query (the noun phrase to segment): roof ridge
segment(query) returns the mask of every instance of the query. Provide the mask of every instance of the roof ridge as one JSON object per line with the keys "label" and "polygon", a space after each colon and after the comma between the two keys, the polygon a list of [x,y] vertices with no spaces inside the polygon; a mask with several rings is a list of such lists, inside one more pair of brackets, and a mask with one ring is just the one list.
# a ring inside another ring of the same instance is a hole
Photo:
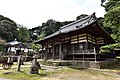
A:
{"label": "roof ridge", "polygon": [[[92,14],[87,16],[76,21],[69,24],[65,25],[61,27],[60,26],[60,30],[64,28],[69,27],[69,26],[74,24],[85,20],[86,19],[92,18],[96,19],[96,17],[95,12]],[[59,31],[59,30],[58,29],[58,31]]]}

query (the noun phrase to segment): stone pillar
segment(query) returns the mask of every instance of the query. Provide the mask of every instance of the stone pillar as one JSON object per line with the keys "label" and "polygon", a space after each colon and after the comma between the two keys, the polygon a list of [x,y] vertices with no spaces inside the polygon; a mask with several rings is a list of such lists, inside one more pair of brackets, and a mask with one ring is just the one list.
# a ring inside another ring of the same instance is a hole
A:
{"label": "stone pillar", "polygon": [[39,57],[35,54],[33,57],[33,59],[32,64],[30,68],[30,72],[28,73],[33,74],[38,74],[39,73],[37,63],[37,58]]}

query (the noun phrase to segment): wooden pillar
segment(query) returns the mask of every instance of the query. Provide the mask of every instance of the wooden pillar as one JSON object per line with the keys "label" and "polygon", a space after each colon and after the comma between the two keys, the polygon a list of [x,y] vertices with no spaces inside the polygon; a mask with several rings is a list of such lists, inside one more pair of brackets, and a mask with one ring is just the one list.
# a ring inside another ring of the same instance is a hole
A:
{"label": "wooden pillar", "polygon": [[87,46],[87,50],[89,50],[88,38],[88,34],[86,32],[86,37],[87,41],[86,42]]}
{"label": "wooden pillar", "polygon": [[43,51],[44,47],[42,43],[42,48],[41,59],[43,59],[43,53],[44,55]]}
{"label": "wooden pillar", "polygon": [[59,36],[59,59],[62,60],[63,59],[62,50],[62,36]]}
{"label": "wooden pillar", "polygon": [[47,57],[47,52],[48,48],[47,50],[48,46],[48,43],[46,43],[45,46],[45,54],[44,58],[46,61]]}
{"label": "wooden pillar", "polygon": [[53,41],[52,52],[53,50],[52,59],[55,60],[55,45]]}
{"label": "wooden pillar", "polygon": [[59,46],[59,59],[62,60],[62,47],[61,49],[62,46],[60,41]]}
{"label": "wooden pillar", "polygon": [[96,50],[94,46],[94,50],[95,58],[95,63],[97,61],[96,56]]}
{"label": "wooden pillar", "polygon": [[46,53],[47,55],[46,46],[45,44],[45,51],[44,56],[44,60],[46,60]]}
{"label": "wooden pillar", "polygon": [[85,61],[84,58],[84,53],[83,56],[83,61]]}
{"label": "wooden pillar", "polygon": [[73,54],[73,60],[75,60],[75,56]]}
{"label": "wooden pillar", "polygon": [[85,60],[84,57],[84,50],[82,55],[83,57],[83,62]]}
{"label": "wooden pillar", "polygon": [[69,44],[70,51],[68,52],[71,52],[71,36],[70,34],[70,38],[69,42],[70,40],[70,46]]}
{"label": "wooden pillar", "polygon": [[47,46],[46,55],[46,59],[48,59],[49,50],[48,49],[48,43],[47,41]]}

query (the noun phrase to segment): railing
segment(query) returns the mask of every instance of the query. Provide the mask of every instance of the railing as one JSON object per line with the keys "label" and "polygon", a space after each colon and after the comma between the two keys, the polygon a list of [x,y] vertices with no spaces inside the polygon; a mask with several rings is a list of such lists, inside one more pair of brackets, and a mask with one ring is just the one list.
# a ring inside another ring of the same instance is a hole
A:
{"label": "railing", "polygon": [[[68,58],[71,60],[77,60],[88,61],[86,60],[91,61],[96,61],[96,53],[95,49],[91,49],[93,50],[88,50],[74,51],[70,51],[69,54],[70,55],[72,56]],[[92,53],[92,56],[86,56],[85,54],[89,55],[90,54],[91,55]],[[75,55],[83,55],[81,56],[75,57],[77,56]]]}
{"label": "railing", "polygon": [[67,52],[70,54],[96,54],[95,51],[96,50],[81,50],[79,51],[73,51]]}

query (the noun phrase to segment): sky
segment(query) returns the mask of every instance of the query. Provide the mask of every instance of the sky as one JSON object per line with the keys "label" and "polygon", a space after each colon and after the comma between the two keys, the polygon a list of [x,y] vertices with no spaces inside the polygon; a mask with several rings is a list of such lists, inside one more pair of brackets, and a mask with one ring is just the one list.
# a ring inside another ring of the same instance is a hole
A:
{"label": "sky", "polygon": [[40,25],[44,22],[45,22],[50,19],[53,19],[57,21],[68,21],[75,20],[77,16],[79,16],[81,14],[87,14],[89,15],[93,13],[94,12],[95,12],[97,17],[103,17],[105,13],[104,8],[100,6],[101,2],[101,0],[0,0],[0,15],[2,15],[11,19],[17,23],[17,24],[21,24],[27,27],[27,28],[31,28],[36,27]]}

